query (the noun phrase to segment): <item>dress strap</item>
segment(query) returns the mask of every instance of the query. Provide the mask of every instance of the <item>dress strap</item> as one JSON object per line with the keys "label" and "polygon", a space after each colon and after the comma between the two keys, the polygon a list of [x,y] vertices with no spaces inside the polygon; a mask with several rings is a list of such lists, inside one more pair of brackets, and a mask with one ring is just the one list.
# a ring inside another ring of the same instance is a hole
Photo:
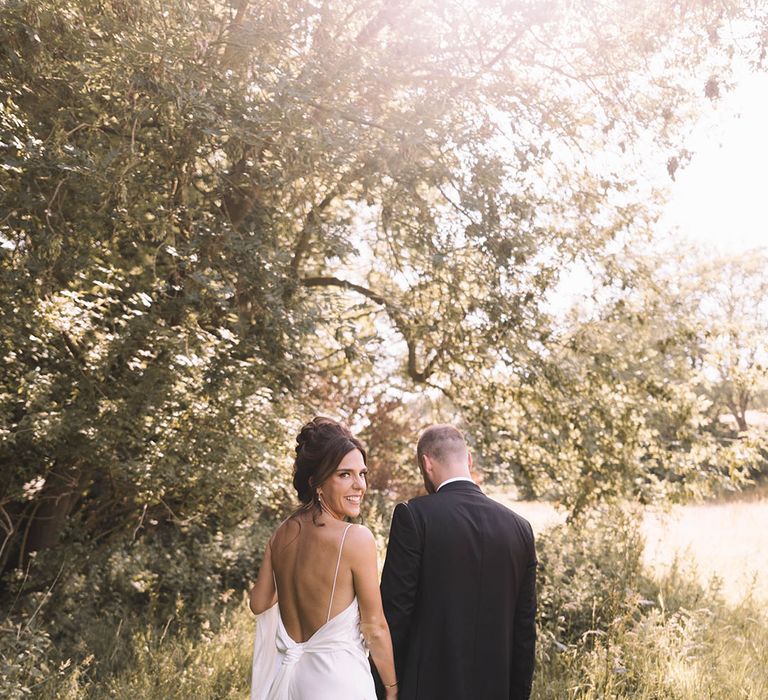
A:
{"label": "dress strap", "polygon": [[[272,576],[276,594],[278,593],[277,588],[276,576],[273,563],[271,564]],[[271,557],[271,545],[273,535],[268,542],[267,546],[270,550],[270,559]],[[280,527],[286,521],[284,520]]]}
{"label": "dress strap", "polygon": [[331,611],[335,592],[336,582],[340,564],[342,551],[347,532],[352,525],[350,522],[345,529],[341,539],[333,583],[326,623],[330,620]]}

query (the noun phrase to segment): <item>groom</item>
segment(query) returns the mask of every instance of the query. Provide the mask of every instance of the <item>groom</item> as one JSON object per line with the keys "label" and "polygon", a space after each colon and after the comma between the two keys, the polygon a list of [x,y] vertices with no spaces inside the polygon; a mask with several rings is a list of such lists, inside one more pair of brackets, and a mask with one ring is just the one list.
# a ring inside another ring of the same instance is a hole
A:
{"label": "groom", "polygon": [[418,441],[417,458],[428,494],[395,506],[381,586],[384,609],[392,637],[399,688],[399,700],[527,700],[530,696],[534,662],[536,596],[535,590],[536,560],[533,534],[528,521],[487,497],[470,478],[471,458],[462,434],[452,425],[435,425],[425,430]]}

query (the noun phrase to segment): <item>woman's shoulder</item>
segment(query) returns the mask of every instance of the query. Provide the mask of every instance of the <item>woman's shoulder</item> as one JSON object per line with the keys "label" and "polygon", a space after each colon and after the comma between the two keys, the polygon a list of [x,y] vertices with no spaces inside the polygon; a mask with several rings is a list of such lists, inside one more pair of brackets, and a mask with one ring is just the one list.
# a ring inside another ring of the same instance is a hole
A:
{"label": "woman's shoulder", "polygon": [[294,515],[287,518],[276,527],[270,538],[270,544],[274,545],[281,542],[295,538],[299,533],[302,527],[301,515]]}
{"label": "woman's shoulder", "polygon": [[344,548],[358,544],[374,540],[374,536],[368,528],[361,524],[351,523],[334,519],[325,522],[322,528],[324,536],[338,544],[339,538],[343,538],[344,542]]}
{"label": "woman's shoulder", "polygon": [[370,529],[361,524],[350,524],[347,533],[347,540],[358,542],[367,542],[374,541],[374,536]]}
{"label": "woman's shoulder", "polygon": [[326,522],[320,529],[310,518],[306,519],[299,514],[288,518],[277,527],[270,538],[270,543],[273,547],[293,541],[300,535],[303,528],[313,526],[317,529],[312,531],[313,539],[318,536],[320,541],[326,541],[329,545],[333,543],[338,547],[338,538],[343,537],[345,550],[349,548],[353,549],[366,548],[375,543],[374,534],[364,525],[339,521]]}
{"label": "woman's shoulder", "polygon": [[366,558],[371,552],[375,553],[376,549],[375,539],[373,534],[365,525],[353,524],[348,528],[345,545],[345,549],[353,559],[360,557]]}

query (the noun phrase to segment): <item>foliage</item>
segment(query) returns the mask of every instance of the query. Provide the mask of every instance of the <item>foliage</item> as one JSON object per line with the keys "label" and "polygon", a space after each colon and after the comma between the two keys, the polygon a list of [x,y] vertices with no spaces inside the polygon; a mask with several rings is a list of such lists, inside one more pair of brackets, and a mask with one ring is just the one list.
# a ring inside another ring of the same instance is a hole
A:
{"label": "foliage", "polygon": [[[714,489],[736,490],[765,465],[766,435],[758,430],[737,432],[722,422],[723,401],[716,398],[730,385],[712,374],[718,356],[712,345],[730,336],[732,357],[740,354],[754,382],[763,370],[759,360],[764,334],[753,315],[732,318],[729,329],[701,307],[716,304],[708,289],[729,285],[728,276],[712,269],[705,279],[685,272],[686,267],[666,264],[653,255],[616,259],[615,268],[626,271],[634,269],[632,285],[616,289],[597,289],[584,306],[575,308],[548,342],[546,355],[527,365],[524,378],[488,392],[482,383],[464,398],[464,412],[480,416],[477,422],[483,426],[480,447],[502,475],[511,470],[531,493],[557,499],[575,514],[597,502],[620,502],[628,496],[642,503],[703,497]],[[743,304],[761,305],[760,294],[747,294],[745,281]]]}
{"label": "foliage", "polygon": [[47,683],[57,683],[71,676],[69,669],[71,662],[58,664],[51,659],[56,656],[49,634],[43,629],[33,629],[21,625],[17,627],[7,622],[0,629],[0,681],[4,696],[15,700],[40,694],[40,689]]}
{"label": "foliage", "polygon": [[693,357],[707,375],[708,394],[719,409],[730,414],[738,432],[745,433],[749,430],[747,410],[761,406],[756,402],[768,386],[768,356],[765,349],[765,339],[768,335],[768,281],[765,276],[768,254],[765,250],[755,250],[744,254],[703,261],[695,258],[692,272],[682,277],[680,295],[686,297],[693,318],[700,319],[698,352]]}
{"label": "foliage", "polygon": [[540,639],[539,650],[542,664],[552,654],[589,639],[593,635],[601,635],[617,619],[634,613],[639,606],[643,543],[637,524],[637,514],[631,515],[618,509],[610,509],[603,511],[592,511],[567,524],[550,529],[537,542],[539,565],[539,611]]}
{"label": "foliage", "polygon": [[[588,4],[502,5],[468,16],[463,8],[421,2],[377,10],[366,3],[227,5],[213,0],[171,3],[159,14],[152,3],[27,1],[2,6],[3,166],[0,184],[2,327],[2,445],[4,510],[9,539],[3,567],[57,541],[66,527],[77,526],[90,538],[129,533],[144,512],[153,520],[195,517],[212,510],[234,522],[253,505],[250,495],[271,482],[302,410],[304,381],[370,355],[382,357],[377,330],[384,323],[403,347],[394,371],[412,385],[431,384],[454,398],[500,361],[523,375],[552,330],[541,301],[564,265],[577,256],[599,260],[606,242],[643,227],[644,208],[610,155],[620,143],[628,154],[641,132],[670,142],[691,98],[686,75],[728,47],[711,39],[721,16],[717,7],[688,13],[656,3],[631,22],[622,2],[598,18]],[[596,169],[583,158],[585,149],[606,154],[605,167]],[[653,128],[662,100],[666,106],[663,128]],[[666,63],[648,61],[676,46]]]}

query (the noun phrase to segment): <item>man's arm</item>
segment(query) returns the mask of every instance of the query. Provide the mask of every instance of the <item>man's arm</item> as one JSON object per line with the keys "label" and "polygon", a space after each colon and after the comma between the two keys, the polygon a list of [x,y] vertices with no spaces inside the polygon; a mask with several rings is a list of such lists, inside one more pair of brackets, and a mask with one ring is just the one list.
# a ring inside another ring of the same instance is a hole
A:
{"label": "man's arm", "polygon": [[399,678],[402,673],[405,658],[407,653],[408,635],[418,587],[423,543],[410,509],[406,503],[400,503],[395,508],[392,519],[386,557],[382,575],[381,590],[383,607],[392,638],[396,670]]}
{"label": "man's arm", "polygon": [[531,693],[535,659],[536,624],[535,618],[537,604],[536,597],[536,571],[537,563],[533,535],[530,530],[530,547],[529,558],[516,605],[514,622],[511,667],[510,700],[528,700]]}

